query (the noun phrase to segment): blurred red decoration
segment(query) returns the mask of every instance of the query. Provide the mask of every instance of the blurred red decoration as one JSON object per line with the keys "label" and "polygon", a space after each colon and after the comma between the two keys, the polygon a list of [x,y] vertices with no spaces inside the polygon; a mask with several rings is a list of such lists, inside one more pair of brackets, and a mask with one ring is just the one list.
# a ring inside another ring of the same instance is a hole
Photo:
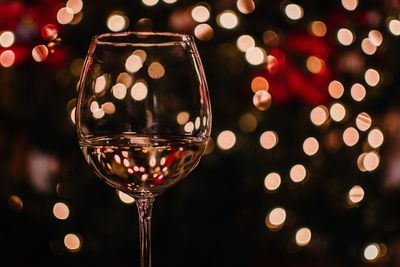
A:
{"label": "blurred red decoration", "polygon": [[48,24],[42,28],[42,30],[41,35],[42,33],[42,38],[47,41],[51,41],[57,38],[58,34],[58,30],[56,25],[52,24]]}

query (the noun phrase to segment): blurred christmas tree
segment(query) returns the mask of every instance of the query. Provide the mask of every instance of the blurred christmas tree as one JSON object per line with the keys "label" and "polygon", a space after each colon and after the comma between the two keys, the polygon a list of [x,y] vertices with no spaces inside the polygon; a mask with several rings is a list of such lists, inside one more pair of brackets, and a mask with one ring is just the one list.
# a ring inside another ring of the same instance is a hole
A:
{"label": "blurred christmas tree", "polygon": [[[399,266],[400,260],[398,197],[400,179],[399,98],[397,73],[400,69],[398,47],[400,0],[336,1],[279,1],[225,0],[200,2],[187,0],[97,1],[0,1],[0,137],[2,181],[0,189],[3,241],[1,253],[14,266],[58,265],[130,266],[138,262],[137,225],[134,207],[120,203],[132,201],[121,193],[116,194],[91,172],[81,156],[73,127],[75,88],[91,36],[108,31],[173,31],[195,35],[207,76],[213,104],[213,139],[202,162],[187,180],[159,198],[154,213],[154,266]],[[178,119],[187,122],[183,113]]]}

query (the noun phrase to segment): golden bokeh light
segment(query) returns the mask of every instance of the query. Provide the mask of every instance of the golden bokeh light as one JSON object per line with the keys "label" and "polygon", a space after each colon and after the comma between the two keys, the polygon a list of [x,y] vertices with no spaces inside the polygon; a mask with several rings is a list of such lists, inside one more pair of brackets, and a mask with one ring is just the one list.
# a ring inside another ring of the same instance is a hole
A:
{"label": "golden bokeh light", "polygon": [[390,21],[388,25],[389,31],[394,35],[399,36],[400,34],[400,21],[396,19],[394,19]]}
{"label": "golden bokeh light", "polygon": [[332,80],[334,81],[331,81],[328,87],[328,91],[331,97],[337,99],[338,99],[343,95],[344,91],[344,87],[342,83],[336,80]]}
{"label": "golden bokeh light", "polygon": [[79,251],[82,245],[82,243],[80,237],[77,235],[72,233],[68,233],[70,234],[65,235],[64,240],[64,244],[67,249],[72,252],[74,252]]}
{"label": "golden bokeh light", "polygon": [[135,199],[129,195],[121,191],[117,190],[118,196],[121,201],[126,204],[131,204],[135,202]]}
{"label": "golden bokeh light", "polygon": [[357,204],[363,200],[365,193],[362,187],[358,185],[354,185],[349,191],[347,198],[350,205],[352,205]]}
{"label": "golden bokeh light", "polygon": [[361,43],[361,47],[363,52],[368,55],[373,55],[377,50],[377,48],[369,38],[364,38]]}
{"label": "golden bokeh light", "polygon": [[350,90],[351,95],[354,100],[359,102],[363,100],[365,98],[366,94],[366,90],[364,86],[358,83],[355,83],[351,88],[351,92]]}
{"label": "golden bokeh light", "polygon": [[277,190],[281,184],[281,177],[278,173],[274,172],[270,172],[265,178],[264,181],[264,185],[267,190],[272,191]]}
{"label": "golden bokeh light", "polygon": [[57,13],[57,19],[58,23],[63,24],[63,25],[66,24],[70,23],[73,19],[73,15],[74,11],[70,8],[68,7],[64,7],[60,9],[59,9]]}
{"label": "golden bokeh light", "polygon": [[169,4],[173,4],[177,2],[177,0],[162,0],[166,3]]}
{"label": "golden bokeh light", "polygon": [[306,174],[307,174],[306,170],[304,166],[300,164],[295,164],[290,170],[290,177],[292,181],[297,183],[301,182],[306,178]]}
{"label": "golden bokeh light", "polygon": [[133,55],[135,55],[139,57],[142,63],[142,64],[146,61],[147,57],[147,53],[143,50],[141,49],[137,49],[139,50],[135,50],[132,54]]}
{"label": "golden bokeh light", "polygon": [[346,10],[352,11],[356,9],[358,5],[358,0],[341,0],[341,2],[343,6]]}
{"label": "golden bokeh light", "polygon": [[317,74],[324,70],[325,66],[325,62],[319,58],[315,56],[311,56],[307,58],[306,62],[306,66],[308,70],[312,73]]}
{"label": "golden bokeh light", "polygon": [[70,214],[69,208],[65,203],[59,202],[57,204],[56,202],[54,206],[53,207],[53,214],[56,218],[62,220],[66,220],[69,216],[69,212]]}
{"label": "golden bokeh light", "polygon": [[253,37],[249,35],[242,35],[237,39],[236,44],[237,47],[240,51],[245,52],[250,48],[255,47],[255,41]]}
{"label": "golden bokeh light", "polygon": [[13,32],[9,31],[5,31],[0,34],[0,46],[7,48],[13,45],[15,41],[15,36]]}
{"label": "golden bokeh light", "polygon": [[11,50],[4,50],[0,55],[0,65],[6,68],[8,68],[12,66],[15,62],[15,53]]}
{"label": "golden bokeh light", "polygon": [[97,77],[95,82],[94,89],[95,93],[98,94],[102,93],[106,87],[107,82],[106,77],[105,75],[100,75],[102,76]]}
{"label": "golden bokeh light", "polygon": [[271,149],[276,146],[279,140],[277,133],[273,131],[266,131],[262,133],[259,140],[261,146],[265,149]]}
{"label": "golden bokeh light", "polygon": [[194,128],[194,123],[191,121],[187,122],[184,126],[184,131],[188,133],[192,133],[195,127]]}
{"label": "golden bokeh light", "polygon": [[236,3],[237,8],[240,12],[244,14],[248,14],[254,11],[255,9],[255,4],[253,0],[238,0]]}
{"label": "golden bokeh light", "polygon": [[343,46],[348,46],[352,44],[354,40],[354,36],[352,32],[348,29],[344,28],[342,28],[338,30],[337,34],[337,38],[340,44],[345,45]]}
{"label": "golden bokeh light", "polygon": [[279,35],[274,31],[270,30],[268,30],[263,33],[263,41],[266,45],[271,47],[275,47],[279,45],[280,41]]}
{"label": "golden bokeh light", "polygon": [[371,118],[366,112],[361,112],[363,113],[358,114],[356,118],[356,125],[359,130],[364,131],[368,130],[370,127],[372,123],[372,119]]}
{"label": "golden bokeh light", "polygon": [[131,54],[127,59],[125,65],[126,70],[131,73],[134,73],[141,69],[143,67],[143,63],[141,57],[135,54]]}
{"label": "golden bokeh light", "polygon": [[8,206],[12,211],[16,212],[20,212],[23,208],[24,203],[20,197],[16,195],[11,195],[8,199]]}
{"label": "golden bokeh light", "polygon": [[155,79],[159,79],[163,77],[165,73],[165,69],[162,64],[156,61],[150,64],[148,68],[148,73],[151,78]]}
{"label": "golden bokeh light", "polygon": [[378,244],[374,243],[372,243],[365,247],[364,252],[364,257],[367,261],[371,261],[371,262],[375,261],[378,257],[380,253],[380,248]]}
{"label": "golden bokeh light", "polygon": [[330,115],[333,121],[339,122],[343,120],[345,118],[346,114],[346,110],[344,106],[340,103],[334,103],[330,108]]}
{"label": "golden bokeh light", "polygon": [[187,123],[189,119],[190,116],[188,112],[183,111],[179,113],[178,112],[177,119],[178,124],[183,125]]}
{"label": "golden bokeh light", "polygon": [[196,26],[194,30],[194,33],[197,38],[202,41],[207,41],[212,39],[214,35],[214,31],[212,27],[208,24],[203,23]]}
{"label": "golden bokeh light", "polygon": [[48,52],[48,48],[44,45],[38,45],[34,47],[32,51],[32,55],[33,59],[37,62],[41,62],[45,60],[48,56],[49,50]]}
{"label": "golden bokeh light", "polygon": [[379,31],[375,30],[371,30],[368,35],[368,37],[373,44],[378,47],[379,46],[381,45],[383,41],[383,37],[381,33]]}
{"label": "golden bokeh light", "polygon": [[226,10],[217,16],[217,22],[220,27],[227,29],[233,29],[237,26],[239,22],[238,17],[234,11],[230,10]]}
{"label": "golden bokeh light", "polygon": [[288,18],[292,20],[298,20],[302,18],[304,14],[304,10],[303,9],[300,5],[296,4],[287,4],[285,8],[285,13]]}
{"label": "golden bokeh light", "polygon": [[365,172],[366,172],[366,168],[364,166],[364,159],[367,153],[362,153],[362,155],[361,153],[357,159],[357,167],[358,167],[360,171]]}
{"label": "golden bokeh light", "polygon": [[258,76],[254,78],[251,83],[251,88],[254,93],[260,90],[263,90],[268,91],[269,89],[269,84],[267,80],[264,77]]}
{"label": "golden bokeh light", "polygon": [[131,75],[132,74],[130,74],[126,72],[123,72],[119,74],[116,81],[117,83],[121,83],[125,85],[126,88],[129,88],[131,85],[133,81],[133,79]]}
{"label": "golden bokeh light", "polygon": [[103,109],[99,108],[95,110],[94,109],[93,116],[95,119],[100,119],[104,117],[105,113],[105,111]]}
{"label": "golden bokeh light", "polygon": [[311,121],[314,125],[319,126],[323,125],[328,119],[328,114],[329,116],[328,110],[325,106],[321,105],[320,105],[316,107],[311,111],[310,116]]}
{"label": "golden bokeh light", "polygon": [[265,50],[259,47],[251,47],[246,50],[245,57],[248,63],[249,63],[252,65],[259,65],[265,62],[265,57],[266,55]]}
{"label": "golden bokeh light", "polygon": [[310,156],[314,155],[318,152],[319,148],[319,144],[316,138],[312,137],[308,137],[303,143],[303,150],[306,155]]}
{"label": "golden bokeh light", "polygon": [[236,143],[236,138],[235,134],[232,131],[226,130],[220,133],[217,138],[217,144],[220,149],[224,150],[228,150],[232,148],[233,148]]}
{"label": "golden bokeh light", "polygon": [[325,36],[327,32],[327,28],[325,23],[321,21],[313,21],[310,25],[309,30],[314,36],[321,37]]}
{"label": "golden bokeh light", "polygon": [[295,235],[295,241],[298,246],[306,246],[310,243],[312,236],[311,230],[309,228],[305,227],[298,229]]}
{"label": "golden bokeh light", "polygon": [[66,4],[66,7],[71,9],[73,13],[73,14],[77,14],[78,13],[82,10],[83,6],[83,4],[82,0],[68,0]]}
{"label": "golden bokeh light", "polygon": [[131,91],[131,96],[134,100],[139,101],[143,100],[147,97],[148,91],[148,89],[145,83],[146,82],[138,81],[132,86]]}
{"label": "golden bokeh light", "polygon": [[260,90],[256,92],[253,97],[253,103],[257,109],[258,109],[262,111],[267,109],[271,106],[272,100],[272,98],[270,94],[265,90]]}
{"label": "golden bokeh light", "polygon": [[75,124],[76,109],[76,107],[75,107],[71,110],[70,117],[70,118],[73,124]]}
{"label": "golden bokeh light", "polygon": [[255,116],[251,113],[244,113],[239,119],[239,128],[244,132],[249,133],[254,131],[257,127],[257,120]]}
{"label": "golden bokeh light", "polygon": [[378,71],[374,69],[370,68],[365,73],[364,78],[367,84],[372,87],[376,86],[379,83],[380,79],[380,75]]}
{"label": "golden bokeh light", "polygon": [[106,21],[107,27],[108,29],[114,32],[118,32],[123,30],[127,28],[129,25],[129,20],[127,17],[120,13],[112,13],[107,19],[107,23]]}
{"label": "golden bokeh light", "polygon": [[359,134],[357,130],[353,127],[349,127],[345,129],[343,133],[343,140],[345,144],[346,145],[350,147],[356,145],[359,140]]}
{"label": "golden bokeh light", "polygon": [[383,144],[384,140],[384,136],[382,132],[382,131],[377,128],[375,128],[370,131],[368,135],[368,144],[373,148],[377,148],[381,146]]}
{"label": "golden bokeh light", "polygon": [[149,6],[154,6],[160,1],[158,0],[142,0],[142,3],[145,5],[151,7]]}
{"label": "golden bokeh light", "polygon": [[112,88],[112,93],[114,97],[120,100],[124,99],[127,93],[127,89],[124,84],[120,83],[116,83]]}
{"label": "golden bokeh light", "polygon": [[270,230],[277,230],[281,229],[286,219],[286,210],[280,207],[276,207],[270,211],[266,217],[265,222],[267,226]]}
{"label": "golden bokeh light", "polygon": [[205,5],[201,4],[196,6],[192,9],[191,14],[192,17],[195,21],[200,23],[205,22],[210,18],[210,12],[208,8]]}
{"label": "golden bokeh light", "polygon": [[106,103],[102,104],[101,109],[107,114],[111,114],[115,113],[116,109],[114,104],[111,102],[104,102]]}
{"label": "golden bokeh light", "polygon": [[366,171],[370,171],[370,172],[374,170],[378,167],[380,162],[380,158],[377,152],[373,151],[366,153],[363,159],[363,165]]}

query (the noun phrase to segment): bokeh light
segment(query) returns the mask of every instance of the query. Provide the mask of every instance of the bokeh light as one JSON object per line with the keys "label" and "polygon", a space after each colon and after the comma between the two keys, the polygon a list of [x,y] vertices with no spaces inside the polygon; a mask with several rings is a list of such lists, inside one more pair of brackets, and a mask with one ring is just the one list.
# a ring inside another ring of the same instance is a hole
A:
{"label": "bokeh light", "polygon": [[373,55],[377,50],[377,48],[369,38],[364,38],[361,43],[361,47],[363,52],[368,55]]}
{"label": "bokeh light", "polygon": [[236,27],[238,25],[239,21],[237,16],[235,12],[231,10],[226,10],[217,16],[217,22],[220,27],[227,29],[232,29]]}
{"label": "bokeh light", "polygon": [[317,106],[318,107],[313,108],[310,114],[310,118],[312,123],[317,126],[320,126],[324,124],[328,119],[328,114],[329,116],[328,110],[325,106],[321,105]]}
{"label": "bokeh light", "polygon": [[368,144],[373,148],[377,148],[381,146],[383,144],[384,140],[384,136],[382,132],[382,131],[377,128],[375,128],[370,131],[368,135]]}
{"label": "bokeh light", "polygon": [[399,36],[400,34],[400,21],[396,19],[394,19],[389,22],[388,27],[390,31],[393,35]]}
{"label": "bokeh light", "polygon": [[358,5],[358,0],[342,0],[341,2],[343,6],[346,10],[352,11],[356,9]]}
{"label": "bokeh light", "polygon": [[95,93],[98,94],[102,93],[106,87],[107,82],[106,77],[105,75],[100,75],[102,76],[97,77],[95,82],[94,89]]}
{"label": "bokeh light", "polygon": [[67,249],[72,252],[74,252],[79,251],[82,245],[82,242],[79,236],[75,234],[71,233],[70,233],[66,235],[65,234],[64,240],[64,244]]}
{"label": "bokeh light", "polygon": [[114,104],[111,102],[104,102],[106,103],[102,104],[101,109],[107,114],[111,114],[115,113],[116,109]]}
{"label": "bokeh light", "polygon": [[131,96],[134,100],[139,101],[140,101],[146,98],[148,93],[148,89],[145,83],[146,82],[138,81],[132,86],[131,91]]}
{"label": "bokeh light", "polygon": [[373,44],[378,47],[379,46],[381,45],[383,41],[383,37],[381,33],[379,31],[375,30],[371,30],[368,35],[368,37]]}
{"label": "bokeh light", "polygon": [[357,204],[363,200],[365,193],[362,187],[358,185],[355,185],[349,190],[348,195],[347,197],[350,205],[352,205]]}
{"label": "bokeh light", "polygon": [[239,119],[239,128],[244,132],[249,133],[254,131],[257,127],[257,120],[255,116],[251,113],[244,113]]}
{"label": "bokeh light", "polygon": [[165,73],[165,69],[162,64],[156,61],[155,61],[151,63],[148,68],[148,73],[151,78],[155,79],[159,79],[163,77]]}
{"label": "bokeh light", "polygon": [[232,131],[226,130],[220,133],[217,138],[217,144],[220,149],[224,150],[228,150],[232,148],[233,148],[236,143],[236,138],[235,134]]}
{"label": "bokeh light", "polygon": [[114,12],[116,13],[112,13],[107,19],[107,23],[106,21],[107,27],[108,29],[114,32],[118,32],[123,30],[127,28],[129,25],[129,19],[124,15],[118,12]]}
{"label": "bokeh light", "polygon": [[251,88],[254,93],[260,90],[263,90],[268,91],[269,89],[269,85],[268,81],[264,77],[258,76],[254,78],[253,79],[251,83]]}
{"label": "bokeh light", "polygon": [[286,219],[286,210],[280,207],[276,207],[270,211],[266,217],[265,222],[268,228],[271,230],[275,231],[281,229]]}
{"label": "bokeh light", "polygon": [[378,244],[374,243],[372,243],[365,247],[364,252],[364,258],[368,261],[375,261],[378,257],[380,253],[380,248]]}
{"label": "bokeh light", "polygon": [[337,122],[339,122],[343,120],[345,118],[346,114],[346,110],[344,106],[340,103],[335,103],[331,106],[330,111],[330,115],[333,120]]}
{"label": "bokeh light", "polygon": [[191,14],[192,17],[195,21],[200,23],[205,22],[210,18],[210,12],[208,8],[208,7],[203,4],[199,4],[192,9]]}
{"label": "bokeh light", "polygon": [[48,48],[44,45],[38,45],[34,47],[32,51],[32,55],[33,59],[37,62],[41,62],[45,60],[48,56]]}
{"label": "bokeh light", "polygon": [[197,38],[202,41],[207,41],[212,39],[214,35],[214,31],[212,27],[208,24],[204,24],[204,23],[196,26],[194,30],[194,33]]}
{"label": "bokeh light", "polygon": [[252,65],[259,65],[265,62],[265,57],[266,55],[265,50],[259,47],[251,47],[247,49],[245,55],[247,62],[251,64]]}
{"label": "bokeh light", "polygon": [[357,130],[353,127],[349,127],[345,129],[343,133],[343,140],[346,145],[350,147],[356,145],[359,140],[359,134]]}
{"label": "bokeh light", "polygon": [[256,92],[253,97],[253,103],[257,108],[258,109],[262,111],[267,109],[271,106],[272,100],[271,95],[265,90],[260,90]]}
{"label": "bokeh light", "polygon": [[314,36],[321,37],[325,36],[327,32],[327,28],[325,23],[321,21],[313,21],[310,25],[309,29],[310,31]]}
{"label": "bokeh light", "polygon": [[187,133],[192,133],[195,127],[194,128],[194,123],[191,121],[187,122],[184,126],[184,131]]}
{"label": "bokeh light", "polygon": [[239,11],[244,14],[248,14],[254,11],[255,9],[255,4],[253,0],[238,0],[236,3],[236,5]]}
{"label": "bokeh light", "polygon": [[344,87],[342,83],[336,80],[334,80],[329,83],[328,90],[329,93],[332,98],[338,99],[343,95],[344,91]]}
{"label": "bokeh light", "polygon": [[361,101],[365,98],[366,94],[366,90],[364,86],[358,83],[354,83],[356,84],[352,85],[350,93],[351,93],[352,98],[356,101],[360,102]]}
{"label": "bokeh light", "polygon": [[240,51],[245,52],[250,48],[255,47],[255,41],[253,37],[249,35],[242,35],[240,36],[239,36],[236,42],[236,45]]}
{"label": "bokeh light", "polygon": [[365,73],[364,77],[367,84],[372,87],[376,86],[379,83],[380,79],[380,75],[378,71],[374,69],[370,68]]}
{"label": "bokeh light", "polygon": [[363,165],[366,171],[370,171],[370,172],[374,170],[378,167],[380,162],[380,158],[377,152],[373,151],[366,153],[363,159]]}
{"label": "bokeh light", "polygon": [[314,56],[311,56],[307,58],[306,62],[306,66],[308,70],[312,73],[317,74],[321,72],[325,69],[325,62],[319,58]]}
{"label": "bokeh light", "polygon": [[55,204],[53,207],[53,213],[56,218],[62,220],[66,220],[69,216],[69,210],[68,206],[64,203],[60,202],[56,203]]}
{"label": "bokeh light", "polygon": [[303,8],[300,5],[296,4],[287,4],[285,8],[285,13],[288,18],[292,20],[298,20],[302,18],[304,14]]}
{"label": "bokeh light", "polygon": [[134,73],[141,69],[143,66],[143,62],[140,56],[139,56],[135,54],[131,54],[127,59],[125,65],[126,70],[131,73]]}
{"label": "bokeh light", "polygon": [[343,46],[348,46],[352,44],[354,40],[354,36],[352,32],[348,29],[344,28],[342,28],[338,30],[337,34],[337,38],[340,44],[345,45]]}
{"label": "bokeh light", "polygon": [[271,149],[277,145],[279,138],[278,140],[278,135],[273,131],[266,131],[262,133],[259,140],[261,146],[265,149]]}
{"label": "bokeh light", "polygon": [[178,112],[177,119],[178,124],[183,125],[187,123],[189,119],[190,116],[188,112],[183,111],[179,113]]}
{"label": "bokeh light", "polygon": [[268,30],[263,33],[263,40],[264,44],[270,47],[275,47],[279,45],[280,41],[279,35],[274,31],[272,30]]}
{"label": "bokeh light", "polygon": [[59,24],[66,24],[70,23],[73,19],[73,13],[74,13],[72,9],[67,7],[62,7],[57,13],[57,20]]}
{"label": "bokeh light", "polygon": [[142,3],[147,6],[152,7],[150,6],[154,6],[160,1],[158,0],[142,0]]}
{"label": "bokeh light", "polygon": [[305,227],[298,229],[295,235],[295,241],[298,246],[306,246],[310,243],[312,236],[311,230],[309,228]]}
{"label": "bokeh light", "polygon": [[162,0],[166,3],[169,4],[173,4],[177,2],[177,0]]}
{"label": "bokeh light", "polygon": [[281,177],[278,173],[274,172],[272,172],[267,175],[266,176],[264,180],[264,185],[266,189],[270,191],[274,191],[278,189],[281,184]]}
{"label": "bokeh light", "polygon": [[372,123],[372,119],[371,118],[366,112],[361,112],[363,113],[358,114],[356,118],[356,125],[359,130],[364,131],[368,130],[370,127]]}
{"label": "bokeh light", "polygon": [[5,31],[0,34],[0,46],[7,48],[13,45],[15,41],[15,36],[13,32],[9,31]]}
{"label": "bokeh light", "polygon": [[131,204],[135,202],[135,199],[129,195],[119,190],[117,190],[118,196],[121,201],[126,204]]}
{"label": "bokeh light", "polygon": [[120,83],[116,83],[112,88],[112,93],[114,97],[120,100],[124,99],[127,93],[127,89],[124,84]]}
{"label": "bokeh light", "polygon": [[15,62],[15,53],[11,50],[4,50],[0,55],[0,65],[6,68],[8,68],[12,66]]}
{"label": "bokeh light", "polygon": [[297,183],[301,182],[306,178],[306,174],[307,174],[306,170],[304,166],[300,164],[295,164],[290,170],[290,177],[292,181]]}
{"label": "bokeh light", "polygon": [[303,150],[306,155],[310,156],[314,155],[318,152],[319,148],[319,144],[316,138],[312,137],[308,137],[303,143]]}
{"label": "bokeh light", "polygon": [[83,6],[83,4],[82,0],[68,0],[66,4],[66,7],[71,9],[73,14],[77,14],[78,13],[82,10]]}
{"label": "bokeh light", "polygon": [[8,206],[12,211],[16,212],[20,212],[23,208],[24,204],[22,200],[19,196],[15,195],[11,195],[8,199]]}

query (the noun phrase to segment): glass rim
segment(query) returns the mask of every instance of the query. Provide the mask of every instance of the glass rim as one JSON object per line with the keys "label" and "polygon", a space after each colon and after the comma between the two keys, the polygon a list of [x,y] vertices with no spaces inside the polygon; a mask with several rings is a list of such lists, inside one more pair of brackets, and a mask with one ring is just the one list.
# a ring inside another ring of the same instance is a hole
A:
{"label": "glass rim", "polygon": [[[142,32],[136,31],[128,31],[124,32],[120,32],[112,33],[112,32],[95,35],[92,40],[96,45],[124,46],[146,47],[157,46],[170,46],[189,42],[193,42],[194,39],[192,35],[170,32],[156,32],[146,31]],[[170,37],[171,39],[170,41],[166,40],[160,40],[159,42],[155,41],[151,42],[144,42],[136,41],[138,42],[128,41],[108,40],[106,38],[121,37],[128,37],[133,36],[141,37],[139,36],[147,37],[151,36],[158,37]],[[106,40],[100,40],[104,37]]]}

